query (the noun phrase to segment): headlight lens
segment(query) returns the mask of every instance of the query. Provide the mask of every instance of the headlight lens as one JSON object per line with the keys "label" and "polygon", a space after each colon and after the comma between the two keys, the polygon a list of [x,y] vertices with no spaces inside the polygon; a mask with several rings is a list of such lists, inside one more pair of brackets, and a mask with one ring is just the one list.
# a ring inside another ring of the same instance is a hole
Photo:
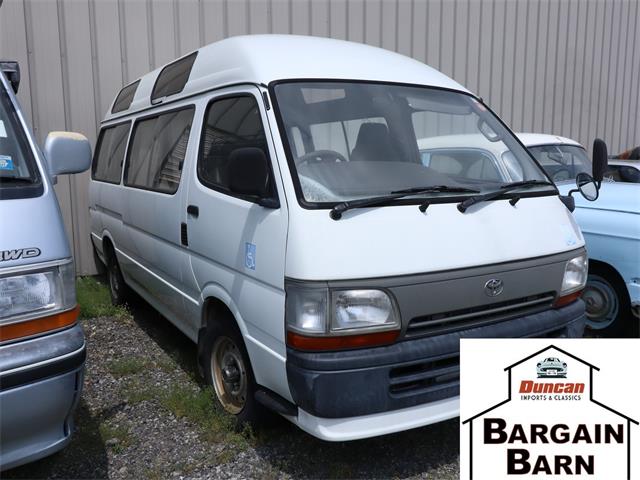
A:
{"label": "headlight lens", "polygon": [[332,292],[332,300],[333,312],[331,326],[331,331],[340,331],[354,329],[372,329],[379,330],[399,327],[399,320],[395,312],[392,301],[388,294],[380,290],[344,290]]}
{"label": "headlight lens", "polygon": [[32,313],[45,313],[72,308],[76,302],[74,281],[75,277],[73,261],[65,264],[44,270],[30,272],[19,275],[9,276],[0,278],[0,322],[28,315]]}
{"label": "headlight lens", "polygon": [[374,331],[400,329],[400,320],[392,298],[384,291],[375,289],[349,290],[335,290],[320,286],[316,287],[311,287],[292,282],[287,285],[286,312],[286,320],[288,330],[308,335],[344,335],[355,333]]}
{"label": "headlight lens", "polygon": [[560,296],[563,296],[583,289],[586,283],[588,274],[588,263],[587,256],[584,254],[569,260],[566,264]]}

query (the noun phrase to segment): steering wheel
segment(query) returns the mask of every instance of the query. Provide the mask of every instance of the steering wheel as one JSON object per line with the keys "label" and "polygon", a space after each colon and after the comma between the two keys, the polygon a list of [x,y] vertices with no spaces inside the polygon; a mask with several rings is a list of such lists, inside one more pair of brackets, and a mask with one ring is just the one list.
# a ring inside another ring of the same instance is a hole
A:
{"label": "steering wheel", "polygon": [[571,179],[572,175],[569,169],[565,167],[562,167],[555,171],[551,177],[555,184],[556,183],[562,181]]}
{"label": "steering wheel", "polygon": [[298,167],[311,163],[328,163],[347,162],[347,159],[343,155],[338,152],[331,150],[316,150],[318,151],[313,151],[299,157],[297,163]]}

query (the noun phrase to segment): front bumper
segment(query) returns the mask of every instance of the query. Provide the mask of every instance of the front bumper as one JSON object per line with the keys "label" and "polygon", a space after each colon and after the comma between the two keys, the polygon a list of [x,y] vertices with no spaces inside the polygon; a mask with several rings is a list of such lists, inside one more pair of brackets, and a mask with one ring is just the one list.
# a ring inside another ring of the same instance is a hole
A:
{"label": "front bumper", "polygon": [[459,338],[582,337],[585,322],[584,303],[580,300],[560,309],[552,309],[502,322],[447,334],[401,341],[389,346],[347,351],[314,353],[287,349],[287,375],[292,396],[299,409],[297,424],[314,435],[330,440],[345,440],[389,433],[441,421],[458,415],[459,377]]}
{"label": "front bumper", "polygon": [[0,406],[2,413],[0,417],[0,470],[6,470],[44,457],[64,447],[69,441],[73,426],[72,416],[81,394],[86,353],[83,333],[81,327],[77,325],[62,331],[28,340],[0,346]]}

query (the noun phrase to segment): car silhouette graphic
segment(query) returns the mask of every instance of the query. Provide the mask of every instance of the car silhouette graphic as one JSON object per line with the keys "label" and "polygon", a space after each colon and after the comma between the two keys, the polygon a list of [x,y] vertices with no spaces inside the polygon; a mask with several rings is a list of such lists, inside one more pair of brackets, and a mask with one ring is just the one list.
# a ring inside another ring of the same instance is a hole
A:
{"label": "car silhouette graphic", "polygon": [[567,364],[563,362],[557,357],[549,357],[540,362],[537,365],[537,374],[538,378],[566,378],[567,372]]}

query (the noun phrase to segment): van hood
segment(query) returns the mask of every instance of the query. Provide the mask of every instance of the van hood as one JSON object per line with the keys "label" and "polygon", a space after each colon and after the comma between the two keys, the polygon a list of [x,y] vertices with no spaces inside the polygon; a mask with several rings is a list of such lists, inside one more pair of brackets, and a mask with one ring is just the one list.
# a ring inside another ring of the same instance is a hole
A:
{"label": "van hood", "polygon": [[0,273],[6,268],[69,258],[71,254],[67,240],[58,203],[53,191],[47,184],[44,194],[37,198],[7,199],[0,199],[0,219],[2,219],[2,228],[0,228]]}
{"label": "van hood", "polygon": [[455,203],[430,205],[425,213],[420,212],[417,205],[402,205],[352,210],[343,214],[342,219],[335,221],[330,219],[328,210],[307,210],[300,208],[289,208],[290,222],[287,247],[286,274],[289,278],[308,280],[336,280],[369,278],[415,274],[502,263],[545,256],[577,249],[584,245],[584,239],[572,215],[556,196],[522,198],[514,207],[506,200],[485,202],[469,208],[466,213],[458,212]]}
{"label": "van hood", "polygon": [[[577,208],[597,209],[640,214],[640,184],[617,182],[603,182],[600,189],[599,196],[595,201],[591,202],[587,200],[579,193],[574,193],[575,202]],[[561,183],[556,186],[562,194],[567,194],[570,189],[575,188],[575,181]]]}

